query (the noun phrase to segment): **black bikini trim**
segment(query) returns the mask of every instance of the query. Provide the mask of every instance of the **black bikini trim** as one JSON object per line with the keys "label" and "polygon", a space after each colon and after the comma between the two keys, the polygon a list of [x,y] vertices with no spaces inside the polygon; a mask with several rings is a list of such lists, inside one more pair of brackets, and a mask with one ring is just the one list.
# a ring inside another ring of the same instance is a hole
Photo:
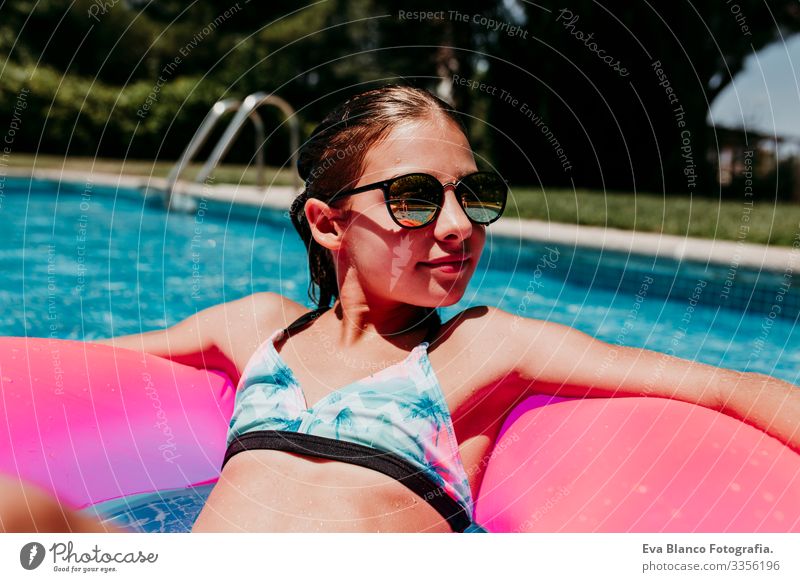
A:
{"label": "black bikini trim", "polygon": [[340,461],[362,466],[381,472],[399,481],[427,502],[446,519],[454,532],[463,532],[471,521],[465,509],[427,476],[416,466],[398,455],[355,443],[291,431],[277,430],[261,430],[243,434],[233,440],[226,451],[222,467],[236,454],[243,451],[258,449],[279,450]]}

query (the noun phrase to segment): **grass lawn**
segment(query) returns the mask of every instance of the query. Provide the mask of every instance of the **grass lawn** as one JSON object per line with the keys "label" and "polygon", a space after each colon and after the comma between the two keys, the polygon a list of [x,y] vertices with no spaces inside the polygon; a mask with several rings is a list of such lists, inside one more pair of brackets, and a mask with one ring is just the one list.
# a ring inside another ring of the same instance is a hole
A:
{"label": "grass lawn", "polygon": [[[35,157],[29,154],[15,154],[9,157],[9,167],[24,168],[35,168],[41,170],[49,170],[92,171],[100,173],[135,175],[136,176],[166,178],[175,162],[171,161],[157,162],[131,159],[125,160],[83,157],[65,157],[41,155]],[[214,184],[224,183],[256,185],[256,166],[232,165],[220,165],[214,174]],[[268,166],[264,168],[266,184],[289,186],[293,185],[294,171],[285,168],[281,169]],[[180,179],[191,181],[201,168],[204,162],[191,163]]]}
{"label": "grass lawn", "polygon": [[[585,190],[574,191],[551,188],[541,189],[514,187],[506,209],[506,216],[547,220],[555,222],[609,227],[646,232],[660,232],[677,235],[789,246],[795,237],[800,236],[800,204],[756,201],[752,207],[745,207],[742,201],[721,201],[698,197],[673,196],[645,193],[608,192]],[[16,154],[9,157],[9,166],[20,168],[33,168],[43,169],[88,170],[115,174],[120,172],[132,175],[166,177],[173,163],[136,160],[121,160],[72,157],[65,159],[55,156],[37,156]],[[255,167],[222,165],[215,173],[215,183],[256,184]],[[293,170],[266,167],[266,184],[293,185]],[[200,163],[190,165],[185,178],[190,179],[201,168]]]}
{"label": "grass lawn", "polygon": [[800,205],[788,203],[777,204],[764,201],[756,201],[753,206],[745,207],[741,201],[722,201],[698,197],[674,196],[646,193],[632,193],[579,190],[513,188],[513,196],[508,201],[506,215],[565,223],[599,226],[646,232],[660,232],[682,236],[731,240],[743,242],[790,246],[794,238],[800,235]]}

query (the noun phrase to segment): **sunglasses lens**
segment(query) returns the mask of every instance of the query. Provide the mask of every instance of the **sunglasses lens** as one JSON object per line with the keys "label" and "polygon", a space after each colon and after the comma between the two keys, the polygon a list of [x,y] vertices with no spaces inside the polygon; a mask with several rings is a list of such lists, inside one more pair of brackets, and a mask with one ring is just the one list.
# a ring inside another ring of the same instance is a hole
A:
{"label": "sunglasses lens", "polygon": [[410,175],[399,179],[393,182],[389,190],[389,206],[394,217],[401,225],[412,228],[421,226],[428,223],[434,218],[440,201],[442,186],[432,176],[418,175]]}
{"label": "sunglasses lens", "polygon": [[479,224],[488,224],[496,220],[502,215],[506,202],[508,187],[499,175],[489,172],[480,172],[464,177],[458,186],[457,193],[462,201],[464,209],[469,218]]}

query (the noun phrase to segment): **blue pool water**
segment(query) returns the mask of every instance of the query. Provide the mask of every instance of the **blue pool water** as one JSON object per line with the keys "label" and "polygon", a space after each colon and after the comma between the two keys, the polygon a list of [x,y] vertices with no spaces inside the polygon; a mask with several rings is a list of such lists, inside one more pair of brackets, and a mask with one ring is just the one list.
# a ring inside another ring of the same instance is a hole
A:
{"label": "blue pool water", "polygon": [[[0,202],[0,264],[5,280],[0,289],[0,334],[51,337],[87,340],[156,329],[177,323],[198,310],[259,291],[276,291],[309,306],[306,250],[282,211],[236,207],[208,202],[192,214],[167,213],[134,191],[82,184],[52,183],[8,178]],[[757,273],[739,269],[728,293],[722,294],[729,269],[572,248],[490,238],[467,293],[458,305],[441,309],[443,320],[471,305],[491,304],[510,312],[569,325],[598,338],[621,345],[638,346],[716,365],[769,374],[796,383],[800,380],[800,334],[797,324],[798,283],[781,295],[782,273]],[[784,305],[780,313],[771,313],[772,304]]]}
{"label": "blue pool water", "polygon": [[132,495],[103,502],[82,510],[84,514],[124,530],[137,533],[184,533],[190,531],[213,488],[213,483],[187,488]]}
{"label": "blue pool water", "polygon": [[[0,288],[0,335],[33,336],[87,340],[156,329],[174,324],[204,308],[260,291],[274,291],[310,306],[305,249],[283,212],[205,201],[192,213],[168,213],[136,191],[89,184],[70,184],[7,178],[0,193],[0,264],[5,282]],[[695,264],[490,237],[478,268],[462,302],[441,310],[443,320],[469,306],[489,304],[513,313],[570,325],[593,336],[620,345],[639,346],[714,365],[769,374],[794,383],[800,383],[800,334],[797,324],[800,307],[800,289],[782,274]],[[151,498],[140,504],[143,512],[158,512]],[[207,493],[189,492],[187,507]],[[166,527],[156,518],[157,530]]]}

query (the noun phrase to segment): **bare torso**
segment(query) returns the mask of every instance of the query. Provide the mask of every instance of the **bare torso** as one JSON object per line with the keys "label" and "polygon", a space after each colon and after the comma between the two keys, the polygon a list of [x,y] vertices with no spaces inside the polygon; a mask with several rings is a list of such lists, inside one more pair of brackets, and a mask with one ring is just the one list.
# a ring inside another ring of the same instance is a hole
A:
{"label": "bare torso", "polygon": [[[248,450],[235,455],[226,465],[192,531],[363,531],[414,531],[449,532],[451,528],[436,510],[401,483],[379,472],[352,464],[275,450]],[[427,353],[450,411],[461,456],[475,500],[484,476],[491,447],[507,414],[520,399],[520,387],[513,377],[506,377],[505,363],[496,355],[503,349],[504,331],[493,325],[485,308],[473,308],[443,325]],[[323,322],[319,319],[276,344],[276,349],[297,378],[310,408],[330,392],[363,378],[388,365],[401,361],[422,338],[408,345],[392,345],[383,341],[368,354],[342,354],[325,347]],[[240,373],[266,336],[307,311],[300,305],[286,300],[282,312],[260,325],[259,333],[241,334],[227,354]]]}

